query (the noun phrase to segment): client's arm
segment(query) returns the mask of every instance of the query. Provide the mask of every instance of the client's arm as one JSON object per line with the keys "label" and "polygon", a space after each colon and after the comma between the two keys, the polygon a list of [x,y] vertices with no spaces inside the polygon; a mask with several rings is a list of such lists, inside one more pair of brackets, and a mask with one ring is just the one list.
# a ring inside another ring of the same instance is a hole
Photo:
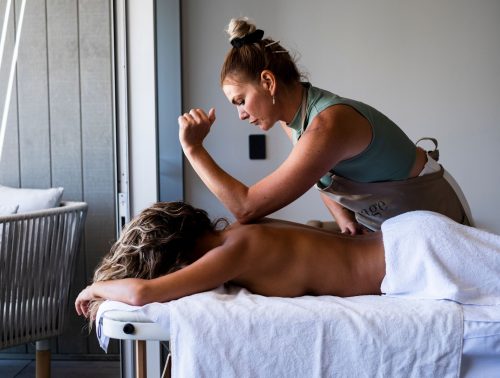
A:
{"label": "client's arm", "polygon": [[164,302],[196,293],[213,289],[237,277],[242,271],[244,266],[238,249],[223,245],[210,251],[191,264],[173,273],[149,280],[144,279],[132,278],[95,282],[84,289],[78,296],[74,304],[77,314],[87,316],[90,301],[102,299],[114,300],[133,305],[142,305],[154,302]]}
{"label": "client's arm", "polygon": [[121,279],[95,282],[81,291],[75,301],[75,308],[78,315],[88,316],[88,309],[91,301],[109,299],[118,301],[133,305],[135,305],[140,292],[144,291],[145,284],[147,280],[135,278],[127,278]]}

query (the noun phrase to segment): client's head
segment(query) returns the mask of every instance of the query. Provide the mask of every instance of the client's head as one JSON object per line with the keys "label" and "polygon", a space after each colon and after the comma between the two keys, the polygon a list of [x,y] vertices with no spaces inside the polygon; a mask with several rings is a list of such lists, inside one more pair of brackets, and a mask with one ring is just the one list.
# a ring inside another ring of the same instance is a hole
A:
{"label": "client's head", "polygon": [[[182,202],[158,202],[147,208],[125,226],[120,237],[113,245],[96,269],[94,275],[93,282],[126,278],[135,278],[152,279],[176,271],[193,262],[192,252],[198,239],[206,233],[215,232],[220,223],[228,224],[222,218],[212,222],[205,211]],[[90,320],[95,317],[100,302],[94,302],[89,306]]]}

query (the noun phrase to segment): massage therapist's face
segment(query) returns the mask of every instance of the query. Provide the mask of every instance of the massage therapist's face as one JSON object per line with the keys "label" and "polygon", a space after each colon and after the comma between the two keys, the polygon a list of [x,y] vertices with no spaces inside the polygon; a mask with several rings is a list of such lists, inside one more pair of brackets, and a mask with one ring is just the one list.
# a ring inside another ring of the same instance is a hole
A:
{"label": "massage therapist's face", "polygon": [[253,125],[260,127],[261,130],[267,131],[278,121],[270,93],[264,86],[259,83],[250,82],[246,82],[228,77],[223,81],[222,89],[229,101],[236,106],[240,120],[248,120]]}

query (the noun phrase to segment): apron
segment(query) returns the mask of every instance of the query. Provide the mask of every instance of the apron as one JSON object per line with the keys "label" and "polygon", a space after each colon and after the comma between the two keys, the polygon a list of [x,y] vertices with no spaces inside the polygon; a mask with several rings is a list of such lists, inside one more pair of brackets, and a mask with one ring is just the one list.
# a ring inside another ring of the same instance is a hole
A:
{"label": "apron", "polygon": [[470,221],[462,204],[454,189],[443,176],[445,171],[441,165],[441,171],[400,181],[365,183],[355,182],[331,173],[331,182],[326,186],[319,182],[316,187],[344,207],[354,212],[357,222],[374,231],[380,230],[380,226],[385,220],[409,211],[420,210],[434,211],[447,216],[459,223],[470,226]]}

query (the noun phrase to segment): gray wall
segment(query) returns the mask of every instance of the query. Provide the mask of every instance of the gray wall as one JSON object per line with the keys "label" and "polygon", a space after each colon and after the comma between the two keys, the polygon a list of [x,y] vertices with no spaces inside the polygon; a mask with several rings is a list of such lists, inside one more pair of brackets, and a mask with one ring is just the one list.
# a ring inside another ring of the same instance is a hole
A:
{"label": "gray wall", "polygon": [[[10,108],[3,154],[0,163],[0,184],[16,187],[45,188],[53,186],[64,186],[63,200],[86,201],[89,205],[85,234],[77,265],[76,278],[72,284],[71,302],[89,280],[96,264],[116,236],[113,95],[112,58],[112,29],[110,1],[96,0],[28,0],[22,32],[15,84]],[[66,333],[53,344],[53,354],[99,353],[95,337],[86,337],[86,331],[81,330],[85,323],[82,318],[78,318],[70,305]],[[18,17],[20,11],[12,9],[8,37],[0,77],[0,103],[3,107],[12,52],[15,30],[14,19]],[[6,0],[0,0],[0,20],[4,17]],[[25,352],[24,348],[13,348],[12,352]]]}
{"label": "gray wall", "polygon": [[[496,199],[500,185],[500,174],[498,170],[500,134],[500,2],[492,0],[425,0],[421,1],[367,0],[340,1],[260,0],[186,0],[182,2],[184,111],[194,107],[208,108],[214,106],[217,111],[217,121],[206,141],[206,146],[223,168],[247,184],[253,183],[277,167],[290,152],[290,143],[277,126],[268,133],[268,160],[250,161],[248,157],[247,135],[260,132],[238,119],[235,108],[228,103],[219,87],[219,69],[229,45],[224,30],[231,17],[249,16],[268,34],[297,54],[299,67],[307,73],[312,84],[339,94],[366,102],[378,108],[399,124],[414,141],[424,136],[435,136],[439,141],[442,162],[460,184],[468,199],[477,225],[500,233],[499,205]],[[316,191],[312,191],[273,216],[302,222],[312,219],[329,219]],[[208,210],[213,216],[230,215],[206,189],[186,163],[185,186],[187,200]]]}

